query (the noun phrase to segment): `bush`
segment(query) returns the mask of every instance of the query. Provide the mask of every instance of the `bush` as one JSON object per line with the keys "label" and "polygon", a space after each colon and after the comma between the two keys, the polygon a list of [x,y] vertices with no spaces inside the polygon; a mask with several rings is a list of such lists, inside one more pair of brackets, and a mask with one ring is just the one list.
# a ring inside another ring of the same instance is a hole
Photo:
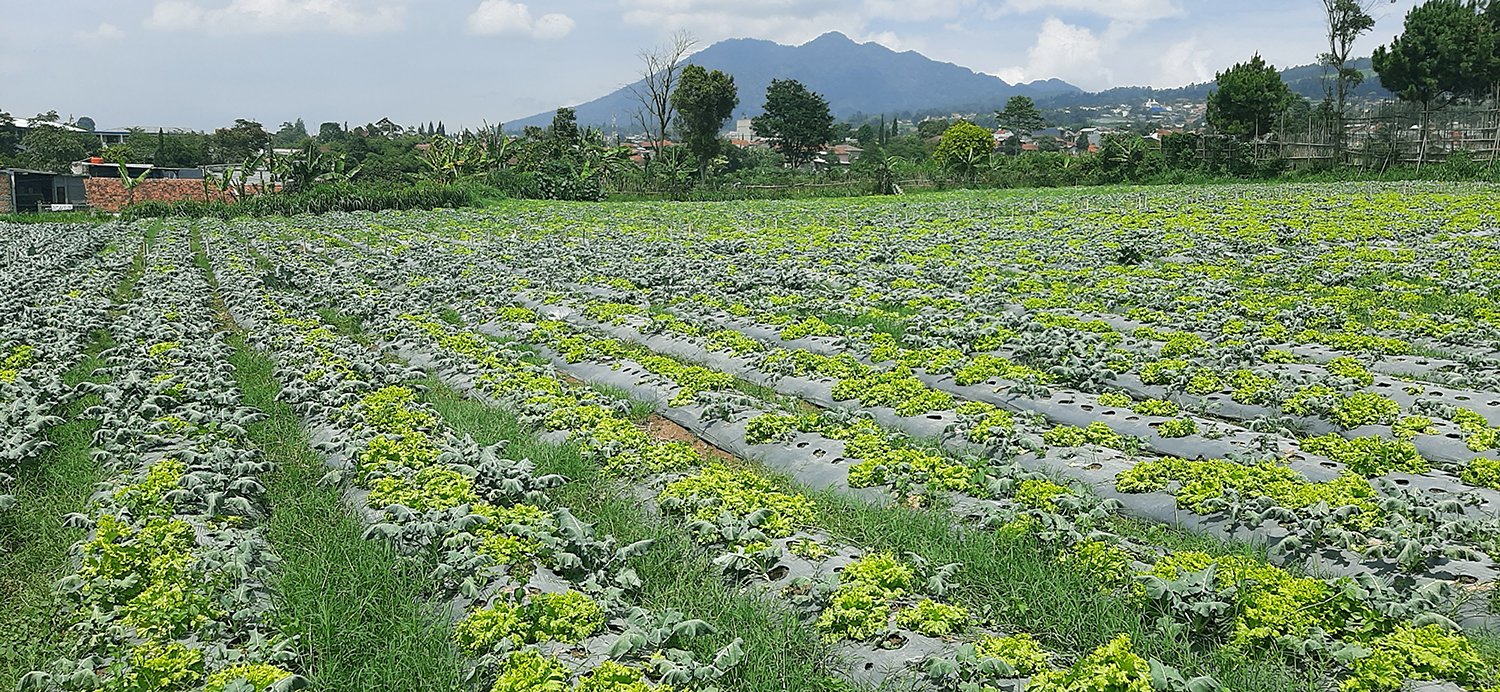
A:
{"label": "bush", "polygon": [[457,186],[418,185],[414,186],[351,186],[321,187],[297,193],[260,195],[229,203],[194,201],[172,202],[143,202],[123,209],[120,216],[121,221],[166,217],[231,219],[241,217],[287,216],[336,212],[450,208],[474,206],[476,195],[471,189]]}

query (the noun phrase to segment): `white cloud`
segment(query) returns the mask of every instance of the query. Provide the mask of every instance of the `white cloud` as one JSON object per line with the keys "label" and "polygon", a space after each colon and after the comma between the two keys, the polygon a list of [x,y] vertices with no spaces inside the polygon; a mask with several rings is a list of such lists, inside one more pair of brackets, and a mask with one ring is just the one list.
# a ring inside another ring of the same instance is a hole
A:
{"label": "white cloud", "polygon": [[1091,13],[1116,21],[1145,22],[1184,15],[1177,0],[1005,0],[998,13],[1026,13],[1044,10],[1049,12],[1072,11]]}
{"label": "white cloud", "polygon": [[1028,52],[1027,64],[998,70],[996,74],[1008,82],[1015,83],[1057,77],[1084,88],[1096,88],[1109,85],[1113,80],[1112,71],[1103,65],[1106,42],[1089,28],[1069,24],[1055,17],[1048,17],[1043,23],[1037,35],[1036,42]]}
{"label": "white cloud", "polygon": [[870,16],[886,18],[902,21],[917,21],[955,17],[976,4],[976,0],[867,0],[859,4],[860,8],[866,11]]}
{"label": "white cloud", "polygon": [[534,18],[527,4],[500,0],[485,0],[467,19],[468,28],[471,33],[482,35],[497,35],[520,36],[543,40],[562,38],[571,32],[575,25],[574,20],[564,13],[548,13]]}
{"label": "white cloud", "polygon": [[80,30],[73,33],[76,39],[87,41],[105,41],[118,39],[124,37],[124,32],[115,25],[108,23],[102,23],[95,28],[88,30]]}
{"label": "white cloud", "polygon": [[205,7],[197,0],[158,0],[145,22],[147,27],[165,31],[203,31],[213,33],[282,33],[324,31],[352,34],[369,34],[391,32],[401,29],[405,20],[405,0],[233,0],[221,6]]}
{"label": "white cloud", "polygon": [[863,43],[876,43],[897,52],[909,51],[924,52],[927,42],[919,38],[903,37],[891,31],[878,32],[854,36],[852,40]]}
{"label": "white cloud", "polygon": [[1196,38],[1190,38],[1169,46],[1156,60],[1157,73],[1151,81],[1152,87],[1169,88],[1210,81],[1214,78],[1215,71],[1212,66],[1213,49],[1204,48]]}
{"label": "white cloud", "polygon": [[854,33],[863,32],[867,21],[859,4],[848,0],[620,0],[625,23],[667,30],[687,30],[705,44],[726,38],[749,37],[771,40],[786,44],[799,44],[832,30]]}

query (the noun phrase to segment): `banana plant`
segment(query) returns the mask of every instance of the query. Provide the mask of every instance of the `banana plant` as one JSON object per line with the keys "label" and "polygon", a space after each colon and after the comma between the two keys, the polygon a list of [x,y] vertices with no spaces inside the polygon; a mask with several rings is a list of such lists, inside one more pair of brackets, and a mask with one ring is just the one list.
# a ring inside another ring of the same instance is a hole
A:
{"label": "banana plant", "polygon": [[448,184],[488,169],[488,153],[484,143],[476,140],[458,141],[442,136],[434,136],[420,156],[421,161],[428,167],[430,175],[438,182]]}
{"label": "banana plant", "polygon": [[124,189],[126,193],[126,206],[132,205],[134,201],[134,194],[135,190],[146,178],[152,169],[149,167],[138,176],[132,177],[125,163],[119,161],[117,164],[120,178]]}

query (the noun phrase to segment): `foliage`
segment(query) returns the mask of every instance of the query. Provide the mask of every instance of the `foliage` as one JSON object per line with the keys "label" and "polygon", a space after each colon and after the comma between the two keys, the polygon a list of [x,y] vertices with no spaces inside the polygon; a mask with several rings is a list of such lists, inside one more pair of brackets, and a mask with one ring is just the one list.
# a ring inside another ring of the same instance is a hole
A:
{"label": "foliage", "polygon": [[967,179],[972,179],[980,167],[994,149],[994,141],[990,132],[966,121],[961,121],[946,129],[932,158],[941,166]]}
{"label": "foliage", "polygon": [[1454,97],[1477,92],[1490,87],[1493,58],[1477,48],[1485,45],[1483,23],[1471,5],[1460,0],[1429,0],[1407,12],[1402,33],[1388,45],[1377,48],[1371,58],[1383,86],[1405,100],[1421,104],[1425,110],[1444,105]]}
{"label": "foliage", "polygon": [[1271,132],[1276,120],[1289,106],[1293,95],[1274,66],[1268,64],[1257,54],[1247,62],[1239,63],[1216,75],[1217,89],[1211,92],[1208,100],[1207,121],[1220,132],[1247,138],[1257,137]]}
{"label": "foliage", "polygon": [[1029,97],[1022,95],[1009,97],[1003,110],[995,112],[996,119],[1001,127],[1009,130],[1018,136],[1029,134],[1046,126],[1045,119],[1033,100]]}
{"label": "foliage", "polygon": [[323,214],[332,212],[373,211],[388,209],[428,209],[473,206],[475,199],[472,189],[455,186],[418,185],[410,187],[358,186],[321,187],[294,194],[252,196],[230,203],[187,201],[170,203],[154,202],[137,203],[121,211],[122,220],[132,220],[173,217],[180,218],[214,218],[225,220],[243,217],[290,216],[302,214]]}
{"label": "foliage", "polygon": [[830,139],[833,120],[828,103],[822,96],[809,90],[797,80],[773,79],[768,88],[762,114],[752,119],[752,126],[756,135],[771,141],[794,168],[806,162]]}
{"label": "foliage", "polygon": [[700,179],[706,179],[710,161],[719,154],[721,143],[719,134],[725,120],[731,115],[739,100],[733,77],[718,70],[709,71],[699,65],[688,65],[683,68],[677,85],[672,93],[672,103],[678,114],[677,126],[686,145],[697,159]]}

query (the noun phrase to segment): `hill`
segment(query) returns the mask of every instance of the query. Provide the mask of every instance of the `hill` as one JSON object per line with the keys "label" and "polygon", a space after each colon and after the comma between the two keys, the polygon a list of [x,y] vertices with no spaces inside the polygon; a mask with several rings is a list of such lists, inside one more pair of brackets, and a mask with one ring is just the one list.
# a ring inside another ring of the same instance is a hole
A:
{"label": "hill", "polygon": [[[1017,85],[953,64],[933,60],[913,51],[898,52],[876,43],[859,43],[836,31],[799,46],[788,46],[758,39],[732,39],[718,42],[689,57],[688,62],[734,75],[741,101],[734,117],[751,117],[760,113],[765,91],[772,79],[795,79],[827,98],[835,117],[847,118],[860,114],[915,112],[938,108],[961,112],[986,112],[1000,108],[1011,95],[1027,95],[1040,100],[1064,94],[1081,93],[1077,87],[1056,79]],[[617,122],[622,129],[630,126],[639,107],[628,86],[598,99],[575,106],[579,124],[600,125]],[[552,119],[551,110],[506,124],[511,130],[530,125],[546,126]]]}
{"label": "hill", "polygon": [[[1153,99],[1165,102],[1183,100],[1204,101],[1215,86],[1211,81],[1172,88],[1161,89],[1135,86],[1118,87],[1098,92],[1077,91],[1053,96],[1042,100],[1040,105],[1053,108],[1063,108],[1077,106],[1106,106],[1124,103],[1133,103]],[[1323,69],[1318,63],[1285,69],[1279,73],[1293,92],[1317,102],[1324,98]],[[1366,80],[1351,92],[1351,99],[1394,99],[1395,95],[1383,88],[1374,73],[1370,57],[1354,60],[1351,66],[1364,72]]]}

